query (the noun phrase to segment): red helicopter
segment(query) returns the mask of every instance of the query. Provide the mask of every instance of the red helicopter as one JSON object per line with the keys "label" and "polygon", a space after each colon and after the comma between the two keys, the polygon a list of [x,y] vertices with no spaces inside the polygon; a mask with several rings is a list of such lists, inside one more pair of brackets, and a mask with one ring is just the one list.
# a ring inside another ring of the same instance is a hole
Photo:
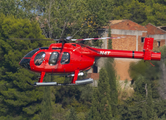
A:
{"label": "red helicopter", "polygon": [[[62,43],[54,43],[52,44],[48,47],[44,47],[38,48],[30,52],[23,57],[19,64],[23,67],[28,69],[32,71],[41,73],[41,75],[38,82],[36,82],[30,85],[37,86],[43,86],[72,85],[76,85],[92,83],[93,79],[90,78],[81,80],[77,80],[78,76],[84,75],[82,71],[90,69],[91,67],[95,62],[95,58],[98,57],[104,57],[125,58],[139,59],[150,60],[160,60],[161,58],[161,53],[159,52],[152,52],[153,46],[153,38],[145,38],[144,47],[143,51],[127,51],[121,50],[103,49],[95,48],[79,43],[65,43],[68,41],[75,41],[88,40],[109,39],[113,39],[112,37],[96,38],[76,39],[71,39],[71,37],[66,37],[68,38],[64,39]],[[68,74],[72,76],[73,76],[71,83],[69,84],[53,82],[43,82],[43,79],[46,73],[55,73]],[[53,40],[57,41],[60,39],[54,39]]]}

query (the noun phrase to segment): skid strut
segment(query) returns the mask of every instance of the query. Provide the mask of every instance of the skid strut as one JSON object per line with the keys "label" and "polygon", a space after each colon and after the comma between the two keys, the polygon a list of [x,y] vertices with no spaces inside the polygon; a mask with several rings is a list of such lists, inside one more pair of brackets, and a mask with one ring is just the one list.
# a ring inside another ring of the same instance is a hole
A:
{"label": "skid strut", "polygon": [[[72,82],[70,83],[64,83],[50,82],[43,82],[43,79],[45,75],[45,72],[41,72],[41,75],[38,81],[39,82],[35,82],[34,84],[32,84],[28,82],[27,83],[34,86],[60,86],[75,85],[80,85],[84,84],[93,83],[93,79],[91,78],[81,80],[77,80],[79,74],[79,70],[77,70],[79,69],[75,70],[75,72],[73,76]],[[81,75],[83,75],[82,72]]]}

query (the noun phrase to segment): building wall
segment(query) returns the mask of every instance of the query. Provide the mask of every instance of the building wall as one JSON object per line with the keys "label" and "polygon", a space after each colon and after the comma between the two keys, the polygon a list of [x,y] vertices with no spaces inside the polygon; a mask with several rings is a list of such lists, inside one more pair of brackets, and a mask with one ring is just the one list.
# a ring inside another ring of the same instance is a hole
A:
{"label": "building wall", "polygon": [[[142,50],[141,37],[146,37],[147,31],[130,30],[123,30],[111,29],[112,37],[122,37],[122,36],[125,38],[121,38],[118,40],[119,39],[115,39],[111,40],[113,41],[113,48],[121,50],[136,50],[134,51]],[[117,42],[120,41],[119,43]]]}
{"label": "building wall", "polygon": [[[163,39],[160,40],[154,40],[153,47],[153,49],[159,48],[161,46],[164,46],[165,44],[165,40]],[[160,42],[160,46],[159,46],[158,45],[158,41]]]}
{"label": "building wall", "polygon": [[[114,37],[122,37],[119,39],[112,39],[112,45],[113,49],[118,50],[125,50],[138,51],[142,51],[143,49],[144,42],[143,44],[141,41],[141,37],[146,37],[147,33],[147,31],[130,30],[126,30],[112,29],[112,25],[111,27],[111,36]],[[140,60],[136,59],[120,58],[115,58],[114,61],[114,66],[116,71],[117,79],[122,80],[131,80],[130,76],[128,72],[129,68],[131,62],[137,62]],[[108,35],[108,29],[106,29],[104,33],[105,33],[106,36],[106,32]],[[145,30],[144,28],[143,30]],[[115,26],[114,27],[115,29]]]}
{"label": "building wall", "polygon": [[138,36],[138,51],[143,51],[144,42],[141,41],[141,38],[143,38],[147,37],[147,32],[142,32],[142,35]]}
{"label": "building wall", "polygon": [[[111,32],[111,36],[114,37],[122,37],[119,39],[112,39],[112,48],[116,50],[124,50],[139,51],[143,51],[144,41],[143,43],[141,39],[146,37],[150,37],[154,38],[154,42],[153,47],[154,49],[159,47],[158,45],[158,41],[160,42],[160,46],[166,45],[166,31],[162,30],[151,24],[147,24],[146,26],[143,26],[129,20],[119,20],[118,22],[116,21],[110,21]],[[131,80],[131,79],[128,72],[129,68],[131,62],[138,62],[139,60],[140,59],[135,59],[119,58],[115,58],[114,60],[114,64],[117,76],[117,79],[122,80]],[[102,37],[107,37],[109,33],[108,32],[109,26],[107,26],[100,30],[99,33],[101,36]],[[104,58],[99,58],[96,62],[96,66],[98,66],[98,72],[104,64]],[[104,40],[103,39],[103,43],[102,48],[108,49],[108,41]],[[93,76],[96,80],[97,79],[98,75],[94,74],[92,74],[92,78]],[[111,24],[114,23],[116,24]]]}
{"label": "building wall", "polygon": [[129,70],[130,64],[132,62],[137,62],[141,60],[139,59],[135,59],[121,58],[115,58],[114,60],[114,64],[116,72],[117,79],[120,80],[132,80],[130,77],[128,70]]}
{"label": "building wall", "polygon": [[136,49],[136,36],[132,35],[118,35],[112,34],[112,37],[119,37],[123,36],[125,38],[116,39],[112,39],[112,48],[115,50],[128,50],[135,51]]}

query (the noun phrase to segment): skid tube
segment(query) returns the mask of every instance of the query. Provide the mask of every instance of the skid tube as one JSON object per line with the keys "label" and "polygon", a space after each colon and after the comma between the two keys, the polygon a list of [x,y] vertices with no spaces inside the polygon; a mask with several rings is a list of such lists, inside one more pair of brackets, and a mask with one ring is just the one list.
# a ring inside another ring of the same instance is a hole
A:
{"label": "skid tube", "polygon": [[79,80],[75,81],[75,84],[71,83],[64,83],[50,82],[36,82],[33,84],[32,84],[28,82],[27,83],[33,86],[68,86],[77,85],[81,85],[86,84],[93,83],[93,79],[91,78],[87,78],[89,79]]}

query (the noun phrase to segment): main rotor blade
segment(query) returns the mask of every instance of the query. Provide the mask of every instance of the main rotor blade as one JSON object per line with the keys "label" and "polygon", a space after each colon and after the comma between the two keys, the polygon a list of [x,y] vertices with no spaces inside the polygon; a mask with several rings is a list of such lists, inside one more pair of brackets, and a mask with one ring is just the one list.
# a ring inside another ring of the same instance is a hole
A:
{"label": "main rotor blade", "polygon": [[91,38],[77,39],[70,39],[73,37],[69,36],[67,36],[71,38],[62,39],[58,39],[44,38],[45,39],[41,38],[8,38],[11,40],[44,40],[57,41],[77,41],[90,40],[97,40],[110,39],[117,39],[126,38],[124,36],[120,37],[107,37],[95,38]]}
{"label": "main rotor blade", "polygon": [[125,38],[123,36],[121,37],[108,37],[96,38],[91,38],[79,39],[71,39],[71,41],[78,41],[89,40],[93,40],[106,39],[116,39]]}
{"label": "main rotor blade", "polygon": [[88,46],[84,44],[78,43],[76,43],[87,48],[97,53],[101,53],[99,51],[95,50]]}
{"label": "main rotor blade", "polygon": [[60,41],[65,39],[56,39],[46,38],[42,39],[44,38],[8,38],[11,40],[45,40],[56,41]]}

